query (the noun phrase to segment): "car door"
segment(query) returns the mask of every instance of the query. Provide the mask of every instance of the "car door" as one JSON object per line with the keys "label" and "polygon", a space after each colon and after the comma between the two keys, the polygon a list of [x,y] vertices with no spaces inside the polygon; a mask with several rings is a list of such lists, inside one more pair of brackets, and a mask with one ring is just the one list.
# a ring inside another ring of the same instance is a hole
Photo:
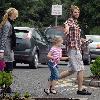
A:
{"label": "car door", "polygon": [[39,62],[42,63],[46,63],[47,61],[47,56],[48,50],[48,46],[45,40],[42,36],[40,32],[38,32],[40,31],[36,29],[34,33],[35,35],[37,46],[37,47],[39,54]]}

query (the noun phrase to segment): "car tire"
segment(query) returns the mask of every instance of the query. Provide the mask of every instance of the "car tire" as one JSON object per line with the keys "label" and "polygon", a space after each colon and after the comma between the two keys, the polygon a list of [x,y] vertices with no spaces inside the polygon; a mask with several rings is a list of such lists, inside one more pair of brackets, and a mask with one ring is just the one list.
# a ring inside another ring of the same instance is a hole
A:
{"label": "car tire", "polygon": [[84,59],[83,61],[84,65],[90,65],[91,61],[91,58],[90,53],[87,58],[88,59]]}
{"label": "car tire", "polygon": [[45,63],[40,63],[43,65],[47,65],[46,61]]}
{"label": "car tire", "polygon": [[38,53],[36,52],[33,57],[33,61],[29,63],[30,68],[37,69],[39,64],[39,62]]}

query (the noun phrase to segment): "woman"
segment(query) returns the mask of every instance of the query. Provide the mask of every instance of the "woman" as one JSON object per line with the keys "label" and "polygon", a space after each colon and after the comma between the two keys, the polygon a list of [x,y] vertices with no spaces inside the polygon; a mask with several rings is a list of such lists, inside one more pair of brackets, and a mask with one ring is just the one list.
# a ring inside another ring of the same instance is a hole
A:
{"label": "woman", "polygon": [[0,24],[0,30],[1,28],[0,33],[0,58],[3,58],[6,63],[5,71],[10,72],[8,71],[12,71],[13,67],[14,55],[13,51],[15,47],[16,43],[16,36],[14,31],[13,22],[18,16],[18,10],[17,10],[14,8],[8,8],[10,9],[6,10],[5,14],[4,14],[2,22]]}

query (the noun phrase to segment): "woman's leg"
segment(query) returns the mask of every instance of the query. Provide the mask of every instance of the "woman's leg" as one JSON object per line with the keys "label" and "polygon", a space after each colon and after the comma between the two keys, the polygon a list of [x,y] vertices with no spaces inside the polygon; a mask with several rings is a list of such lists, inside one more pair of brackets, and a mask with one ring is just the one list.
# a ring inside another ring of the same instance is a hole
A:
{"label": "woman's leg", "polygon": [[7,72],[9,72],[13,70],[13,62],[6,62],[6,67],[3,69]]}
{"label": "woman's leg", "polygon": [[[5,72],[10,73],[13,69],[13,62],[6,62],[6,68],[5,66],[4,71],[7,71]],[[11,93],[12,91],[10,87],[11,86],[6,86],[6,91],[7,93]]]}

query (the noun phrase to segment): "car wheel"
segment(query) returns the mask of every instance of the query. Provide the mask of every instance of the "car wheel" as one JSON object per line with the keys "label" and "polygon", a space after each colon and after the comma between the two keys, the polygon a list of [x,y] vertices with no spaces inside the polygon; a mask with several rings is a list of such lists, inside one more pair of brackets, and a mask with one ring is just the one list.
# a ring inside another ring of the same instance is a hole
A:
{"label": "car wheel", "polygon": [[40,63],[43,65],[47,65],[46,61],[45,63]]}
{"label": "car wheel", "polygon": [[84,59],[83,61],[84,65],[90,65],[91,61],[91,58],[90,53],[87,58],[88,59]]}
{"label": "car wheel", "polygon": [[33,68],[37,69],[39,64],[38,53],[35,53],[33,58],[33,62],[30,62],[29,65],[32,69]]}

